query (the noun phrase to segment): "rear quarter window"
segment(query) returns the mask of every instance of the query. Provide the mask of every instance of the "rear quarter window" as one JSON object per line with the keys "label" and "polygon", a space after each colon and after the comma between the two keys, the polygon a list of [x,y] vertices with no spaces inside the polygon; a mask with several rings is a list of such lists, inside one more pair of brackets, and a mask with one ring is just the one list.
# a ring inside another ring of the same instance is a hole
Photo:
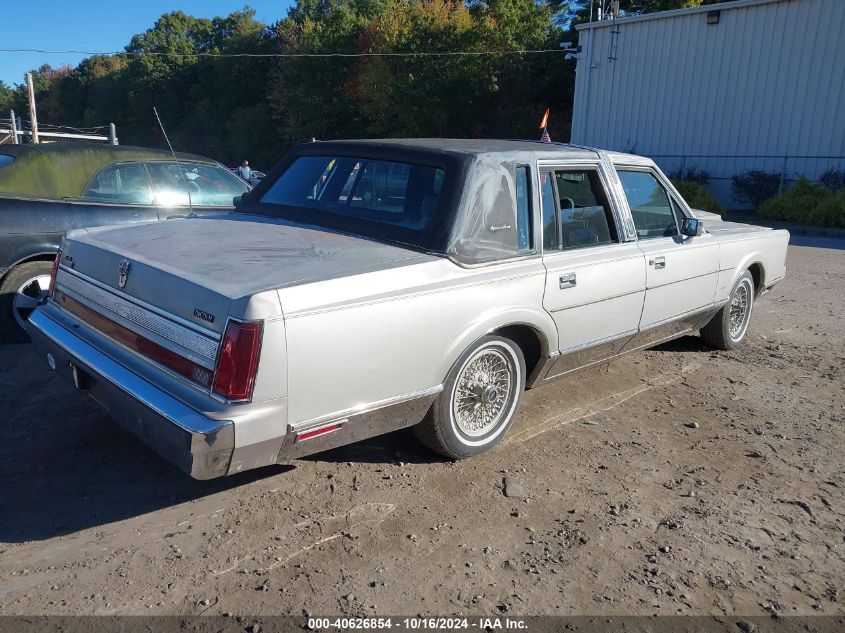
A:
{"label": "rear quarter window", "polygon": [[152,203],[152,193],[147,172],[141,163],[134,162],[132,163],[120,163],[109,166],[103,169],[94,176],[82,194],[82,199],[106,203],[121,204],[139,204],[148,205]]}
{"label": "rear quarter window", "polygon": [[0,154],[0,169],[1,169],[9,165],[15,161],[15,157],[3,154]]}

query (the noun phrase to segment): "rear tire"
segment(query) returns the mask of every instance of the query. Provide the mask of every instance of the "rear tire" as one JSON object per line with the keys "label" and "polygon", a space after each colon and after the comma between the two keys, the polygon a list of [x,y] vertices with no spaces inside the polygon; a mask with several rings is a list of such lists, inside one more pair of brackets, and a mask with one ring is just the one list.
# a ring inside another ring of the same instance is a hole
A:
{"label": "rear tire", "polygon": [[707,325],[700,330],[701,337],[706,344],[712,347],[723,350],[729,350],[741,347],[746,337],[754,301],[755,290],[753,278],[749,271],[745,271],[736,282],[727,304],[720,309]]}
{"label": "rear tire", "polygon": [[443,390],[422,422],[413,428],[418,439],[432,450],[451,459],[462,459],[481,453],[495,446],[504,436],[516,417],[524,391],[526,378],[526,367],[523,353],[515,342],[504,337],[489,335],[483,337],[461,355],[447,376]]}
{"label": "rear tire", "polygon": [[38,260],[23,263],[16,266],[7,272],[0,284],[0,338],[5,342],[26,342],[30,339],[26,333],[27,317],[46,298],[49,287],[49,281],[52,269],[52,262],[48,261]]}

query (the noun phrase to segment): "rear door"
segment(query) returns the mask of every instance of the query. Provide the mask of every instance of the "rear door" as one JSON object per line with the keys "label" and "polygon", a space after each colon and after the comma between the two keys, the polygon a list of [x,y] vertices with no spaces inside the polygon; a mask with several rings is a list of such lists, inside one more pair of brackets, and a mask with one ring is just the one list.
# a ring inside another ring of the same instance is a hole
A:
{"label": "rear door", "polygon": [[640,326],[643,331],[680,321],[684,322],[710,307],[713,303],[718,278],[719,248],[716,239],[708,233],[695,237],[685,237],[680,234],[680,227],[686,213],[659,173],[650,167],[615,165],[629,207],[638,238],[638,245],[645,256],[647,287]]}
{"label": "rear door", "polygon": [[558,330],[561,358],[550,373],[549,377],[606,359],[618,353],[637,331],[645,295],[645,267],[643,255],[635,242],[623,242],[620,217],[610,204],[604,171],[598,163],[577,165],[541,166],[539,174],[542,212],[543,258],[547,271],[544,307],[553,316]]}

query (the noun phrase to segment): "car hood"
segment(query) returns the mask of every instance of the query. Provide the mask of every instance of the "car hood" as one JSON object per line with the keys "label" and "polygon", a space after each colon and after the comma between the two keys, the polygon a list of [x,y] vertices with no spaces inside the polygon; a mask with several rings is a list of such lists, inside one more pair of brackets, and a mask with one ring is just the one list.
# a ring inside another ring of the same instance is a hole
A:
{"label": "car hood", "polygon": [[[227,214],[217,216],[184,218],[123,227],[102,227],[71,232],[68,237],[79,244],[74,244],[78,271],[98,279],[114,271],[89,270],[83,251],[88,247],[113,254],[115,268],[121,257],[178,277],[232,299],[236,299],[260,292],[411,264],[438,258],[413,250],[319,228],[293,224],[282,220],[253,215]],[[101,256],[89,260],[103,262]],[[155,294],[149,288],[145,294]]]}

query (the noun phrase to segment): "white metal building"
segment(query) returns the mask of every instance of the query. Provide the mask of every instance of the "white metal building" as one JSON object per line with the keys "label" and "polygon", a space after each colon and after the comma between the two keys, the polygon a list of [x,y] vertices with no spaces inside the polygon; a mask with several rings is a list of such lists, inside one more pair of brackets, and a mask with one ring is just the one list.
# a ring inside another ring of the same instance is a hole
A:
{"label": "white metal building", "polygon": [[738,0],[721,4],[594,22],[578,26],[581,51],[578,56],[571,140],[576,143],[643,154],[653,158],[667,174],[697,168],[711,174],[710,190],[727,206],[737,207],[731,193],[731,176],[752,168],[781,174],[785,185],[802,174],[813,180],[831,168],[845,170],[845,0]]}

